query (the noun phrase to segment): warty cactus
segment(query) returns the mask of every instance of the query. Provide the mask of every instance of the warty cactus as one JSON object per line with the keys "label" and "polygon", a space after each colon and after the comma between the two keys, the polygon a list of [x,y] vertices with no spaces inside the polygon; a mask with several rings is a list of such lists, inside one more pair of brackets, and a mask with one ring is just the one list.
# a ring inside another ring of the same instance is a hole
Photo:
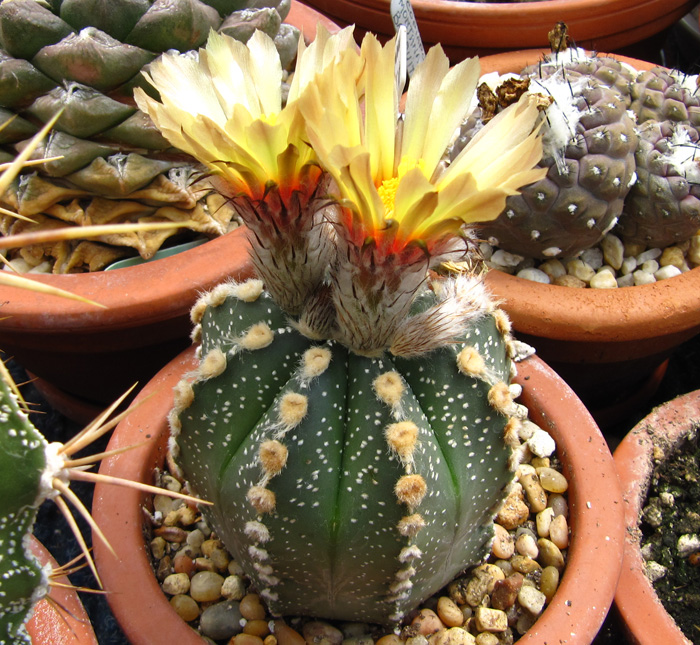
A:
{"label": "warty cactus", "polygon": [[[513,477],[520,410],[510,387],[513,348],[506,316],[488,299],[478,273],[443,279],[430,271],[445,261],[472,257],[473,243],[462,224],[496,216],[509,193],[544,174],[533,168],[542,153],[534,128],[538,108],[527,99],[500,114],[449,167],[443,163],[444,151],[470,103],[478,74],[478,63],[471,59],[452,68],[439,46],[430,52],[409,83],[405,114],[398,113],[399,95],[394,79],[395,41],[383,47],[368,35],[357,53],[346,32],[330,37],[321,31],[309,49],[300,48],[289,102],[282,109],[269,78],[275,53],[266,37],[257,33],[246,47],[213,35],[196,64],[184,57],[168,56],[150,71],[162,103],[137,93],[137,100],[166,136],[208,165],[249,223],[253,258],[261,279],[221,285],[202,297],[192,313],[200,355],[199,368],[179,383],[171,417],[171,457],[194,492],[214,503],[202,511],[276,615],[304,615],[392,624],[461,571],[486,556],[493,533],[493,517]],[[202,100],[195,106],[185,100],[196,77]],[[264,57],[255,70],[247,62]]]}

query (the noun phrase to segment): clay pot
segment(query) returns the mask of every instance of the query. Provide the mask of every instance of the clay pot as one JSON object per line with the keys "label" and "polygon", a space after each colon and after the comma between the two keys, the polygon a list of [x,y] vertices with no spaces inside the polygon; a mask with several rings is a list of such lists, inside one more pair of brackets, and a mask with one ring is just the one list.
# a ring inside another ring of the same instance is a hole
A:
{"label": "clay pot", "polygon": [[[53,275],[37,277],[38,281],[73,292],[105,305],[105,309],[53,296],[42,295],[11,287],[0,287],[1,318],[0,323],[0,348],[38,378],[36,385],[52,406],[76,421],[86,422],[136,382],[145,383],[166,363],[189,345],[189,312],[198,295],[229,276],[246,277],[242,272],[248,256],[243,247],[243,231],[234,232],[174,256],[131,267],[79,275]],[[298,26],[309,41],[315,37],[317,23],[322,22],[331,33],[340,29],[332,21],[302,3],[293,0],[286,22]]]}
{"label": "clay pot", "polygon": [[[55,604],[50,603],[46,599],[42,599],[35,607],[33,616],[26,624],[33,645],[99,645],[89,620],[77,593],[71,589],[54,586],[49,593]],[[48,564],[55,568],[57,564],[50,554],[40,542],[32,536],[29,548],[42,565]],[[62,584],[69,584],[69,580],[65,576],[56,580]]]}
{"label": "clay pot", "polygon": [[615,604],[631,643],[635,645],[654,645],[658,643],[691,644],[665,609],[644,572],[644,561],[640,548],[640,514],[645,502],[654,465],[653,458],[655,447],[660,447],[668,455],[697,424],[700,417],[700,389],[679,397],[655,409],[628,433],[615,451],[614,459],[623,492],[625,523],[626,528],[623,565],[618,587],[615,596]]}
{"label": "clay pot", "polygon": [[[599,629],[611,604],[622,560],[622,510],[617,479],[607,445],[589,414],[567,385],[536,356],[519,363],[517,380],[525,389],[519,401],[528,406],[532,420],[553,435],[569,484],[570,521],[572,536],[567,567],[556,595],[534,627],[518,642],[522,645],[531,645],[557,642],[566,633],[569,645],[591,643]],[[107,599],[125,634],[134,645],[145,645],[155,642],[175,642],[185,645],[201,643],[200,637],[178,617],[161,590],[153,572],[144,540],[142,507],[146,497],[134,491],[98,484],[95,489],[93,516],[117,552],[117,559],[99,543],[95,543],[95,554],[100,574],[109,593]],[[142,403],[116,427],[108,449],[146,442],[134,450],[105,460],[100,469],[101,473],[152,483],[154,467],[161,467],[165,460],[168,435],[166,416],[173,403],[173,388],[183,374],[196,367],[192,347],[169,364],[143,389],[135,403]]]}
{"label": "clay pot", "polygon": [[[428,46],[439,42],[454,63],[468,56],[491,54],[499,51],[549,46],[548,33],[559,20],[567,23],[571,35],[580,46],[599,51],[616,50],[641,41],[661,32],[678,20],[696,4],[691,0],[550,0],[527,2],[469,2],[457,0],[412,0],[412,5],[423,41]],[[307,0],[310,4],[342,25],[356,24],[360,31],[370,31],[383,37],[393,36],[394,29],[390,13],[390,0]]]}
{"label": "clay pot", "polygon": [[[592,412],[595,419],[604,430],[622,421],[655,392],[664,373],[667,359],[679,345],[700,332],[700,267],[680,276],[648,285],[609,290],[579,289],[536,283],[494,270],[487,274],[486,281],[491,291],[511,318],[518,338],[536,347],[538,354],[566,380]],[[540,59],[544,50],[531,50],[487,56],[481,59],[482,72],[515,72]],[[654,67],[650,63],[615,55],[640,70]]]}

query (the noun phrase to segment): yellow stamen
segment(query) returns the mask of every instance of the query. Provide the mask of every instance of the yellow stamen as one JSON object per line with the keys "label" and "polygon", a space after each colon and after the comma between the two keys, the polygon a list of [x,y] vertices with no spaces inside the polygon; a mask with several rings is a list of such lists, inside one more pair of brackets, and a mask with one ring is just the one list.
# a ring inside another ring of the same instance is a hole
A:
{"label": "yellow stamen", "polygon": [[384,207],[384,215],[385,219],[392,219],[393,217],[396,194],[399,184],[399,177],[393,177],[388,179],[383,180],[381,184],[378,188],[378,193]]}

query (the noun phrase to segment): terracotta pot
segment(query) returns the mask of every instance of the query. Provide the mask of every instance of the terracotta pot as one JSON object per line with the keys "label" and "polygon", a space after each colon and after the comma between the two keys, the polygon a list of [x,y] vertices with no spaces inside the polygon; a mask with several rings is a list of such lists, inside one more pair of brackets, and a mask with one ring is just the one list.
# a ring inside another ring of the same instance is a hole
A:
{"label": "terracotta pot", "polygon": [[[548,33],[559,20],[567,23],[571,35],[580,46],[600,51],[615,50],[641,41],[661,32],[678,20],[695,5],[693,0],[543,0],[531,2],[468,2],[456,0],[412,0],[412,5],[423,41],[427,46],[440,42],[454,63],[467,56],[495,53],[499,51],[548,46]],[[394,36],[394,29],[390,14],[390,0],[308,0],[308,3],[341,24],[356,24],[361,31],[370,31],[384,37]]]}
{"label": "terracotta pot", "polygon": [[658,643],[691,644],[665,609],[644,572],[644,560],[641,554],[639,524],[641,510],[645,502],[654,465],[653,458],[655,446],[661,446],[666,454],[676,447],[692,428],[697,426],[700,415],[700,389],[677,398],[657,408],[630,431],[616,449],[614,459],[623,492],[624,511],[626,528],[623,566],[615,598],[615,604],[631,642],[635,645],[654,645]]}
{"label": "terracotta pot", "polygon": [[[700,332],[700,267],[680,276],[648,285],[610,290],[578,289],[535,283],[495,270],[488,273],[486,280],[492,292],[512,319],[518,338],[535,346],[539,355],[568,382],[591,411],[601,427],[605,429],[623,420],[654,393],[664,373],[667,359],[679,345]],[[545,50],[529,50],[488,56],[481,59],[482,72],[515,72],[539,60]],[[654,67],[651,63],[615,55],[640,70]]]}
{"label": "terracotta pot", "polygon": [[[531,645],[558,642],[565,634],[569,645],[591,643],[599,629],[611,604],[622,560],[622,512],[617,479],[607,445],[589,414],[567,385],[538,358],[532,357],[519,364],[517,382],[525,387],[520,401],[528,406],[532,420],[552,434],[558,445],[558,453],[570,484],[569,497],[572,537],[567,568],[554,598],[533,629],[518,642],[522,645]],[[134,645],[145,645],[156,642],[175,642],[185,645],[202,643],[194,631],[177,616],[162,592],[152,570],[144,538],[141,506],[147,502],[139,493],[99,484],[95,488],[93,515],[117,552],[117,559],[98,543],[94,546],[100,574],[109,593],[108,601],[123,630]],[[103,473],[151,483],[153,468],[164,463],[168,434],[166,416],[173,403],[172,389],[184,373],[194,368],[194,349],[189,349],[168,365],[145,387],[135,403],[143,402],[116,428],[108,449],[147,442],[137,449],[104,461],[100,469]]]}
{"label": "terracotta pot", "polygon": [[[36,606],[32,617],[27,623],[27,629],[33,645],[99,645],[88,617],[76,592],[71,589],[54,586],[49,593],[55,604],[49,603],[46,599],[42,599]],[[30,544],[30,549],[43,565],[50,564],[53,568],[58,566],[52,556],[36,538],[32,537]],[[69,580],[65,576],[56,580],[63,584],[69,584]]]}
{"label": "terracotta pot", "polygon": [[[248,255],[242,247],[242,230],[234,232],[174,256],[131,267],[87,274],[36,277],[38,281],[68,290],[106,305],[104,310],[74,301],[33,293],[10,287],[1,287],[0,348],[38,378],[37,386],[53,406],[77,421],[85,422],[138,381],[144,384],[166,363],[189,345],[189,311],[200,292],[207,290],[228,276],[240,277]],[[311,40],[315,35],[317,22],[321,22],[332,32],[338,31],[338,26],[308,6],[293,0],[287,22],[300,28],[305,38]]]}

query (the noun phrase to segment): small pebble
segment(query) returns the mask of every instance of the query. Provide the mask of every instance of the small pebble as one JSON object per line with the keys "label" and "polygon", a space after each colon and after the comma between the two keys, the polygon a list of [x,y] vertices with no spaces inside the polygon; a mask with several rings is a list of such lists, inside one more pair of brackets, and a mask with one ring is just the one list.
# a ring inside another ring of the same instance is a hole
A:
{"label": "small pebble", "polygon": [[198,604],[189,595],[183,594],[173,596],[170,600],[170,603],[180,617],[186,622],[192,621],[198,618],[200,614],[200,610]]}
{"label": "small pebble", "polygon": [[566,268],[560,260],[554,259],[549,259],[542,263],[538,268],[549,276],[550,281],[563,276],[566,275]]}
{"label": "small pebble", "polygon": [[642,270],[636,270],[633,274],[635,286],[639,286],[656,282],[656,280],[653,274]]}
{"label": "small pebble", "polygon": [[224,580],[221,590],[221,595],[228,600],[241,600],[246,594],[246,589],[245,582],[241,576],[237,575],[229,575]]}
{"label": "small pebble", "polygon": [[498,638],[495,634],[487,632],[482,632],[476,636],[475,641],[475,645],[499,645],[500,642]]}
{"label": "small pebble", "polygon": [[536,560],[539,552],[535,538],[530,533],[522,533],[516,540],[515,546],[519,554],[529,557]]}
{"label": "small pebble", "polygon": [[505,611],[514,605],[523,582],[524,578],[521,573],[516,572],[502,580],[497,582],[491,597],[491,604],[493,608]]}
{"label": "small pebble", "polygon": [[544,467],[537,469],[537,471],[542,488],[549,492],[558,493],[564,493],[568,488],[568,482],[562,473],[550,467]]}
{"label": "small pebble", "polygon": [[695,534],[686,534],[680,536],[677,541],[677,552],[680,557],[685,558],[695,552],[700,551],[700,536]]}
{"label": "small pebble", "polygon": [[548,537],[550,529],[551,523],[555,515],[555,511],[552,507],[548,507],[536,514],[535,522],[538,536],[541,537]]}
{"label": "small pebble", "polygon": [[278,645],[306,645],[305,639],[294,629],[288,625],[282,620],[279,619],[274,621],[274,627],[273,632],[277,640]]}
{"label": "small pebble", "polygon": [[560,577],[559,570],[553,566],[547,566],[542,571],[540,579],[540,591],[544,594],[548,601],[551,601],[558,587]]}
{"label": "small pebble", "polygon": [[529,509],[524,500],[522,486],[514,486],[497,515],[496,522],[507,529],[513,529],[526,521],[529,515]]}
{"label": "small pebble", "polygon": [[661,268],[654,272],[654,277],[658,280],[662,280],[671,278],[682,274],[680,269],[673,265],[668,265]]}
{"label": "small pebble", "polygon": [[173,573],[166,577],[162,584],[162,588],[164,592],[170,595],[175,595],[186,594],[190,589],[190,577],[185,573]]}
{"label": "small pebble", "polygon": [[690,245],[688,251],[688,258],[689,262],[696,266],[700,264],[700,234],[692,237],[690,241]]}
{"label": "small pebble", "polygon": [[550,278],[547,273],[541,270],[534,268],[526,268],[519,271],[516,275],[520,278],[544,284],[548,284],[551,282]]}
{"label": "small pebble", "polygon": [[617,280],[618,288],[628,287],[635,286],[635,281],[633,273],[629,273],[629,274],[618,277]]}
{"label": "small pebble", "polygon": [[257,636],[245,633],[240,633],[228,642],[234,645],[264,645],[263,639]]}
{"label": "small pebble", "polygon": [[569,534],[568,523],[566,519],[563,515],[554,517],[550,525],[549,532],[549,539],[553,542],[555,546],[561,550],[567,548],[569,543]]}
{"label": "small pebble", "polygon": [[497,523],[494,525],[495,535],[492,545],[492,554],[497,558],[506,560],[514,554],[515,546],[513,536],[502,526]]}
{"label": "small pebble", "polygon": [[568,274],[572,275],[585,283],[589,283],[595,274],[594,270],[588,265],[580,259],[577,258],[569,261],[566,265]]}
{"label": "small pebble", "polygon": [[516,571],[524,575],[540,570],[542,567],[538,562],[526,556],[520,555],[514,555],[511,559],[511,564]]}
{"label": "small pebble", "polygon": [[411,623],[417,630],[417,635],[428,636],[442,629],[444,626],[436,613],[430,609],[424,608],[418,614]]}
{"label": "small pebble", "polygon": [[259,619],[247,620],[243,628],[243,633],[250,635],[256,636],[263,639],[270,633],[269,625],[268,621]]}
{"label": "small pebble", "polygon": [[453,627],[446,629],[442,629],[430,637],[428,641],[430,645],[474,645],[476,641],[474,636],[464,629],[460,627]]}
{"label": "small pebble", "polygon": [[539,549],[539,556],[538,561],[544,566],[554,566],[560,571],[564,570],[565,561],[561,550],[550,540],[546,538],[539,538],[537,542]]}
{"label": "small pebble", "polygon": [[223,584],[224,578],[217,573],[209,571],[201,571],[193,575],[190,581],[190,594],[197,602],[211,602],[217,600],[221,597],[221,589]]}
{"label": "small pebble", "polygon": [[157,537],[151,540],[150,545],[151,553],[154,559],[158,560],[165,556],[166,549],[167,543],[163,537]]}
{"label": "small pebble", "polygon": [[462,613],[459,607],[447,596],[441,596],[438,601],[437,606],[437,614],[443,624],[449,627],[460,627],[464,622]]}
{"label": "small pebble", "polygon": [[523,585],[518,594],[518,601],[522,607],[523,607],[532,614],[536,616],[540,614],[542,611],[546,602],[546,597],[543,593],[533,586],[527,585]]}
{"label": "small pebble", "polygon": [[652,583],[664,577],[668,571],[667,567],[664,566],[654,561],[647,561],[645,564],[645,572],[647,577]]}
{"label": "small pebble", "polygon": [[581,260],[595,271],[598,271],[603,265],[604,258],[602,250],[594,247],[595,248],[590,248],[583,251],[580,257]]}
{"label": "small pebble", "polygon": [[[215,640],[227,640],[241,633],[241,615],[238,609],[238,603],[234,601],[224,601],[210,605],[203,610],[200,619],[200,629],[203,635],[207,636]],[[258,639],[260,642],[255,645],[262,645],[262,639]]]}
{"label": "small pebble", "polygon": [[635,257],[630,256],[625,258],[620,269],[621,273],[625,275],[632,273],[633,271],[637,269],[638,265],[637,261]]}
{"label": "small pebble", "polygon": [[539,479],[536,474],[529,473],[520,477],[519,481],[522,485],[526,495],[531,510],[536,513],[541,511],[546,508],[547,500],[546,494],[539,482]]}
{"label": "small pebble", "polygon": [[505,612],[501,610],[484,607],[477,607],[475,612],[476,626],[479,631],[493,632],[497,633],[506,631],[508,627],[508,619]]}
{"label": "small pebble", "polygon": [[601,242],[601,247],[604,259],[606,263],[619,270],[622,264],[625,253],[624,245],[620,239],[614,235],[608,233]]}
{"label": "small pebble", "polygon": [[539,428],[533,433],[533,434],[527,442],[529,448],[536,456],[543,457],[548,457],[552,455],[556,449],[556,445],[550,434]]}
{"label": "small pebble", "polygon": [[494,251],[490,259],[492,263],[503,267],[512,268],[516,267],[523,261],[524,257],[519,255],[513,254],[499,249]]}
{"label": "small pebble", "polygon": [[589,283],[590,287],[596,289],[609,289],[618,288],[618,283],[614,275],[609,270],[601,270],[592,277]]}
{"label": "small pebble", "polygon": [[557,278],[553,280],[553,284],[566,287],[573,288],[587,288],[587,283],[572,275],[568,274]]}
{"label": "small pebble", "polygon": [[684,252],[679,246],[672,246],[664,249],[658,261],[661,267],[674,266],[680,270],[687,266]]}
{"label": "small pebble", "polygon": [[662,252],[661,248],[653,248],[644,251],[640,253],[635,257],[639,265],[642,265],[646,262],[655,260],[661,256]]}
{"label": "small pebble", "polygon": [[[261,602],[260,597],[256,594],[248,593],[240,601],[240,611],[242,616],[247,620],[265,619],[266,611]],[[304,632],[304,636],[306,639],[306,635]],[[341,634],[341,642],[342,640],[342,632]]]}
{"label": "small pebble", "polygon": [[195,570],[195,564],[192,558],[184,552],[177,552],[172,560],[175,573],[183,573],[188,575],[188,577],[194,574]]}

